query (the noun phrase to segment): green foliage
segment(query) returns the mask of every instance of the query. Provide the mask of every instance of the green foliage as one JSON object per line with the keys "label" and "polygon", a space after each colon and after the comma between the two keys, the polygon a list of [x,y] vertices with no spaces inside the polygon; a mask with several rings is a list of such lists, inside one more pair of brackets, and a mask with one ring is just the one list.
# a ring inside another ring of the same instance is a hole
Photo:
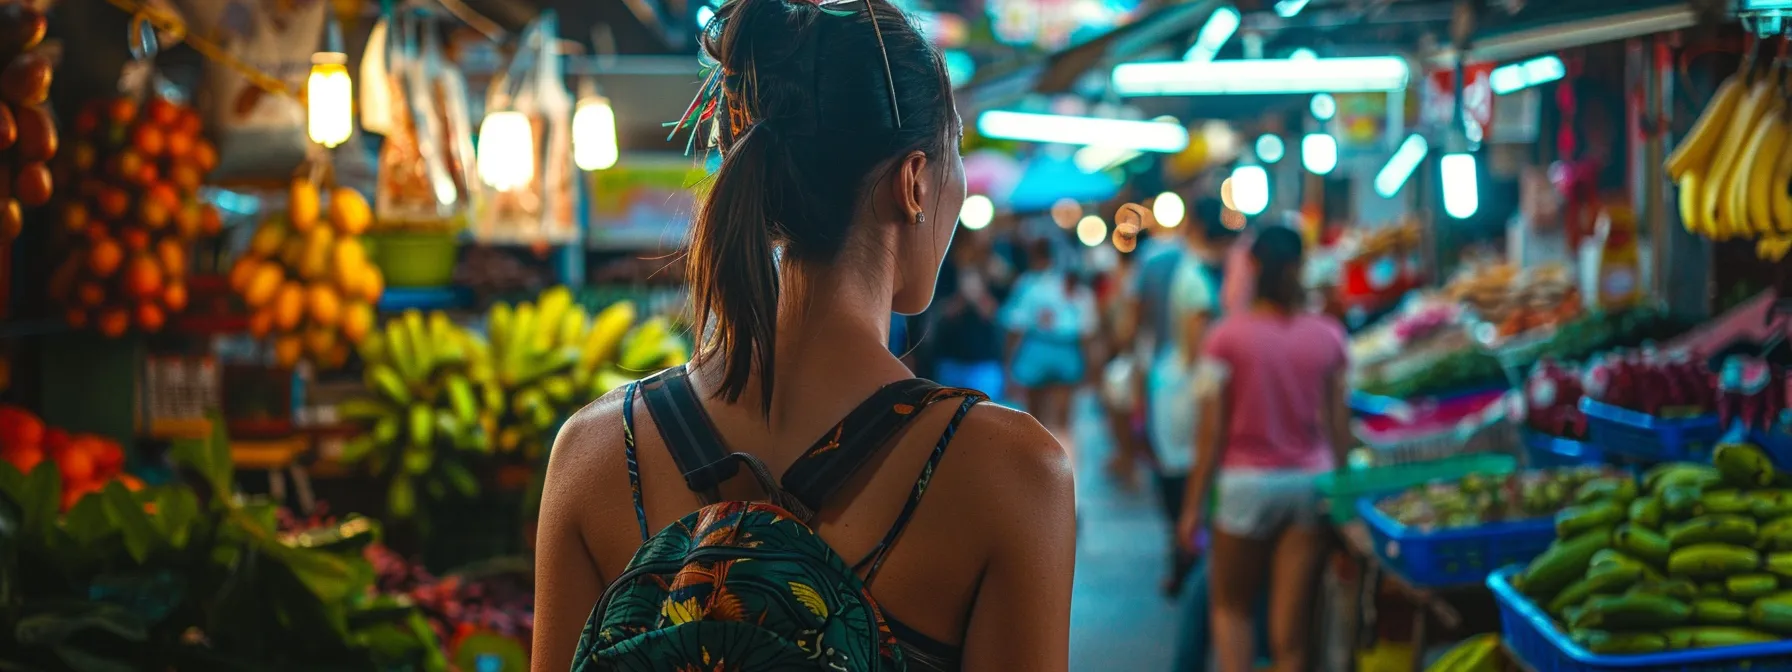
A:
{"label": "green foliage", "polygon": [[281,535],[272,504],[235,497],[228,442],[220,435],[207,440],[183,442],[174,447],[174,459],[204,486],[202,490],[179,484],[132,492],[117,482],[84,497],[62,514],[60,477],[49,461],[26,475],[0,460],[0,670],[73,670],[99,672],[151,669],[213,669],[446,670],[439,644],[416,608],[372,593],[373,570],[360,551],[380,535],[377,522],[354,516],[331,528]]}

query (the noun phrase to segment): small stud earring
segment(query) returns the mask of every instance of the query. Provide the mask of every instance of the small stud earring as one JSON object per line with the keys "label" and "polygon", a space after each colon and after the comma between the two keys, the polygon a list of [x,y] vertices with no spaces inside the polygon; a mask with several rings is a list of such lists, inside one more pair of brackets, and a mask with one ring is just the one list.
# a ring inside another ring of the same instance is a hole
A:
{"label": "small stud earring", "polygon": [[925,223],[925,213],[921,211],[917,211],[913,217],[915,226],[921,225]]}

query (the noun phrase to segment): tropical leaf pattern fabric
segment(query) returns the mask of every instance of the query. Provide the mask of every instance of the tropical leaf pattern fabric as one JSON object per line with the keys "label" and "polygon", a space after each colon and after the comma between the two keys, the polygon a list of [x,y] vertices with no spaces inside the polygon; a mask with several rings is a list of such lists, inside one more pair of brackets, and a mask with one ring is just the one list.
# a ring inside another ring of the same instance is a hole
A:
{"label": "tropical leaf pattern fabric", "polygon": [[651,537],[593,610],[582,634],[573,670],[697,672],[757,672],[767,670],[835,670],[849,672],[905,670],[904,655],[863,582],[808,525],[777,506],[761,502],[722,502],[702,508]]}

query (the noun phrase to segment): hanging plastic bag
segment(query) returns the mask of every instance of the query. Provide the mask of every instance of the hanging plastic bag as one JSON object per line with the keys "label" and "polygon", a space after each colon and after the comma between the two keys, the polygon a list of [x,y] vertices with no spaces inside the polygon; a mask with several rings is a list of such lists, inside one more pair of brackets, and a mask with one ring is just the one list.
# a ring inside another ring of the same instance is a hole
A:
{"label": "hanging plastic bag", "polygon": [[464,206],[460,191],[455,188],[443,151],[443,132],[432,91],[425,76],[418,35],[424,22],[417,17],[401,13],[392,28],[401,47],[391,53],[388,68],[397,84],[393,101],[393,125],[382,147],[379,173],[380,185],[376,201],[379,222],[387,228],[436,229],[452,226]]}
{"label": "hanging plastic bag", "polygon": [[[211,134],[217,141],[220,157],[213,179],[285,178],[306,159],[310,144],[306,128],[306,108],[298,96],[270,93],[233,68],[215,64],[207,69],[208,112]],[[192,32],[214,36],[227,54],[284,84],[288,91],[299,92],[310,69],[311,58],[321,44],[328,4],[320,0],[180,0],[184,13],[191,18]]]}
{"label": "hanging plastic bag", "polygon": [[442,131],[442,148],[452,181],[459,195],[458,202],[463,206],[462,211],[469,210],[477,200],[480,191],[477,178],[466,81],[458,66],[444,55],[438,32],[433,28],[424,33],[423,56],[425,76],[429,83]]}
{"label": "hanging plastic bag", "polygon": [[362,129],[369,134],[388,135],[393,124],[392,84],[388,70],[389,31],[390,15],[383,15],[371,30],[359,70],[359,78],[357,82]]}
{"label": "hanging plastic bag", "polygon": [[[525,30],[507,73],[488,90],[485,121],[480,128],[478,172],[482,181],[491,188],[481,203],[475,233],[480,240],[537,243],[564,243],[578,239],[571,150],[571,97],[566,89],[557,49],[555,13],[546,10]],[[518,142],[528,144],[528,151],[518,151]]]}

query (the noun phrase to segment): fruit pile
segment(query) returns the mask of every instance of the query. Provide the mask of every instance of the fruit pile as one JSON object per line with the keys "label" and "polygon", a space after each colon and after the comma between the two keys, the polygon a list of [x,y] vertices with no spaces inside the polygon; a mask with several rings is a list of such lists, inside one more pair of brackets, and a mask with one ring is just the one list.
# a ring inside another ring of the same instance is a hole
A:
{"label": "fruit pile", "polygon": [[1781,64],[1775,63],[1741,71],[1722,83],[1687,135],[1665,160],[1665,171],[1677,184],[1681,220],[1687,231],[1713,240],[1758,239],[1757,252],[1762,258],[1780,260],[1792,245],[1792,198],[1787,189],[1792,180],[1792,151],[1787,151],[1792,132],[1792,107],[1788,107]]}
{"label": "fruit pile", "polygon": [[55,468],[61,479],[61,509],[65,512],[84,496],[101,490],[109,482],[117,480],[133,491],[140,489],[143,485],[138,479],[122,472],[124,456],[121,446],[115,441],[92,434],[71,434],[56,428],[47,428],[42,420],[28,410],[13,405],[0,405],[0,460],[8,463],[22,474],[29,474],[47,461]]}
{"label": "fruit pile", "polygon": [[1473,474],[1452,482],[1438,482],[1416,487],[1376,503],[1379,510],[1403,525],[1424,531],[1472,527],[1494,522],[1551,516],[1574,501],[1573,497],[1588,483],[1613,475],[1608,469],[1584,466],[1549,470],[1531,470],[1496,478]]}
{"label": "fruit pile", "polygon": [[419,564],[405,559],[382,544],[374,543],[364,549],[364,555],[374,568],[376,589],[383,594],[407,596],[424,614],[440,641],[452,648],[457,648],[469,637],[477,633],[491,633],[520,642],[528,642],[532,636],[534,600],[531,588],[522,581],[506,581],[503,576],[481,579],[469,579],[458,576],[437,577]]}
{"label": "fruit pile", "polygon": [[1615,351],[1595,360],[1588,368],[1583,385],[1586,396],[1607,404],[1656,416],[1685,417],[1708,414],[1714,409],[1716,398],[1715,380],[1701,360],[1682,352],[1664,354],[1648,349]]}
{"label": "fruit pile", "polygon": [[466,463],[473,457],[490,453],[517,454],[530,461],[540,456],[557,425],[581,405],[638,376],[684,362],[686,346],[673,334],[664,318],[654,317],[635,325],[633,304],[615,303],[590,320],[563,286],[545,291],[537,302],[494,305],[486,319],[490,339],[453,323],[445,313],[408,311],[369,335],[360,345],[369,397],[344,402],[338,412],[369,430],[346,444],[340,459],[347,464],[364,463],[376,474],[393,476],[387,500],[392,515],[403,518],[414,512],[417,487],[438,498],[453,491],[467,497],[477,493],[480,484]]}
{"label": "fruit pile", "polygon": [[1495,325],[1499,337],[1509,338],[1537,328],[1559,325],[1578,317],[1583,309],[1580,295],[1566,267],[1559,265],[1547,265],[1521,271],[1507,264],[1494,264],[1473,269],[1453,279],[1445,288],[1445,294],[1461,302],[1482,321]]}
{"label": "fruit pile", "polygon": [[1551,436],[1571,439],[1579,441],[1587,439],[1587,417],[1580,407],[1580,400],[1584,394],[1582,373],[1575,366],[1562,364],[1552,359],[1543,359],[1532,370],[1525,387],[1525,425],[1532,430]]}
{"label": "fruit pile", "polygon": [[46,18],[41,12],[22,2],[11,2],[0,6],[0,98],[0,188],[0,243],[12,241],[20,234],[23,222],[22,207],[43,205],[50,200],[53,189],[52,173],[46,164],[55,155],[58,141],[54,119],[42,105],[48,96],[52,77],[51,63],[46,57],[34,51],[44,38],[47,28]]}
{"label": "fruit pile", "polygon": [[1792,480],[1775,471],[1764,451],[1748,444],[1724,444],[1715,449],[1711,464],[1672,463],[1651,469],[1639,480],[1612,476],[1587,483],[1577,494],[1579,505],[1562,510],[1556,517],[1557,541],[1514,578],[1514,585],[1559,621],[1578,643],[1598,654],[1629,654],[1763,642],[1792,637],[1792,591],[1792,554],[1792,490],[1784,489]]}
{"label": "fruit pile", "polygon": [[76,115],[73,147],[58,164],[64,178],[74,186],[62,200],[60,221],[69,252],[50,280],[51,297],[66,308],[66,320],[78,329],[91,323],[107,337],[119,337],[133,326],[143,332],[159,332],[170,314],[184,311],[189,300],[186,284],[191,246],[197,237],[217,235],[222,226],[218,211],[200,199],[198,190],[218,159],[215,149],[201,136],[202,124],[197,110],[164,98],[152,97],[140,106],[131,98],[92,101]]}
{"label": "fruit pile", "polygon": [[374,326],[376,305],[384,290],[383,276],[370,261],[359,237],[371,225],[372,212],[364,196],[349,187],[331,189],[326,211],[316,184],[302,178],[291,184],[287,212],[269,217],[254,233],[248,249],[229,272],[229,283],[250,310],[249,332],[258,339],[271,336],[275,364],[289,369],[307,355],[314,364],[331,369],[340,368],[347,360],[351,346],[361,343]]}

